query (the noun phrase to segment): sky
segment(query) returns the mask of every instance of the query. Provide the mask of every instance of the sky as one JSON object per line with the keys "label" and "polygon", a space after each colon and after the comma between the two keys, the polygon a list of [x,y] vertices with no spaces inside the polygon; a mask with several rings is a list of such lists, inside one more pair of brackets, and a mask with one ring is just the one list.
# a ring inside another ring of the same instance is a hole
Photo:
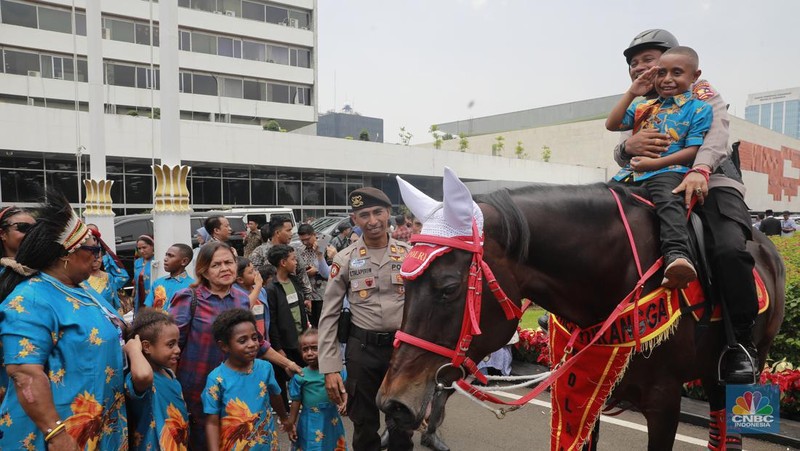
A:
{"label": "sky", "polygon": [[601,0],[318,0],[318,111],[340,110],[346,102],[362,115],[384,118],[384,142],[399,142],[399,127],[404,127],[413,134],[411,145],[433,141],[428,131],[431,124],[528,109],[622,93],[630,86],[623,52],[635,35],[649,28],[665,28],[674,34],[682,45],[693,47],[699,54],[702,73],[730,105],[730,113],[743,118],[748,94],[800,86],[800,0],[675,0],[664,2]]}

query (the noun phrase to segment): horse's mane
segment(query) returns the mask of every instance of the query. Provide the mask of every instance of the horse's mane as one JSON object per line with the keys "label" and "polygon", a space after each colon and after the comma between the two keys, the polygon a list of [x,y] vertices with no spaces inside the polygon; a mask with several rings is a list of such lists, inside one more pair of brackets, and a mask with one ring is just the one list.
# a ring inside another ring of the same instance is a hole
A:
{"label": "horse's mane", "polygon": [[[509,252],[509,256],[520,262],[527,260],[531,236],[529,225],[524,215],[515,201],[514,197],[525,197],[527,202],[535,202],[539,201],[543,204],[565,206],[579,202],[585,207],[588,203],[601,202],[611,202],[611,198],[608,194],[609,185],[605,183],[596,183],[584,185],[557,185],[537,184],[511,189],[504,188],[487,194],[476,196],[475,202],[488,204],[497,210],[501,219],[500,225],[501,233],[505,238],[504,246]],[[635,203],[630,196],[631,190],[621,186],[611,186],[619,194],[624,203]]]}

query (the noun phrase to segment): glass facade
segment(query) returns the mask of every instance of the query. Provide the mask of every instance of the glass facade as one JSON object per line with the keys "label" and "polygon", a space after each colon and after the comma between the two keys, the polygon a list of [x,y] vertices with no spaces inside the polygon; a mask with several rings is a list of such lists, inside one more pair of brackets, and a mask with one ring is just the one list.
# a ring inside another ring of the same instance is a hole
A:
{"label": "glass facade", "polygon": [[[0,16],[3,24],[14,25],[71,34],[73,29],[71,9],[56,8],[28,2],[0,0]],[[76,11],[75,18],[75,34],[86,36],[86,18],[85,13]]]}
{"label": "glass facade", "polygon": [[800,139],[800,100],[787,100],[778,102],[747,106],[745,110],[745,119],[748,121],[772,130],[795,138]]}
{"label": "glass facade", "polygon": [[[75,63],[72,56],[38,52],[11,48],[0,48],[0,53],[2,57],[1,72],[11,74],[28,76],[35,72],[39,73],[41,77],[73,81],[75,77]],[[86,82],[88,78],[87,59],[79,57],[77,61],[77,79],[81,82]]]}
{"label": "glass facade", "polygon": [[[350,191],[365,186],[373,186],[383,190],[396,206],[402,203],[394,174],[366,175],[359,172],[329,171],[322,169],[301,169],[248,165],[231,165],[220,163],[184,162],[192,167],[188,181],[193,209],[202,210],[236,207],[286,206],[293,209],[297,220],[349,210],[347,196]],[[14,151],[0,155],[0,202],[29,205],[38,201],[45,188],[54,187],[65,193],[70,202],[79,204],[78,182],[89,175],[89,158],[82,158],[79,164],[75,156]],[[114,203],[114,210],[117,215],[143,213],[152,209],[153,182],[151,160],[109,157],[106,162],[107,178],[115,182],[111,192]],[[404,176],[406,180],[435,198],[442,198],[441,178]]]}

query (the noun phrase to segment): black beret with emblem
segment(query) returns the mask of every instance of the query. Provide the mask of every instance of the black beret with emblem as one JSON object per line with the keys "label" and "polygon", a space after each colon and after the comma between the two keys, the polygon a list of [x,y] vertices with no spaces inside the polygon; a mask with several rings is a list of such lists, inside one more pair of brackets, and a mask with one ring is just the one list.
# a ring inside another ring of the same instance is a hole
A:
{"label": "black beret with emblem", "polygon": [[350,204],[354,212],[355,211],[366,208],[381,206],[391,208],[391,202],[387,195],[379,189],[371,187],[364,187],[352,191],[349,196]]}

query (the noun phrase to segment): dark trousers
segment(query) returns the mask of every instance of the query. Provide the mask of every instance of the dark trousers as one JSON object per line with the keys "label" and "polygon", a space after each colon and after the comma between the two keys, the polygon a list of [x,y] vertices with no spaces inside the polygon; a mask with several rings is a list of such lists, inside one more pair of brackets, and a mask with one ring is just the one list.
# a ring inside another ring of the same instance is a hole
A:
{"label": "dark trousers", "polygon": [[[347,373],[347,379],[345,383],[348,395],[347,413],[354,425],[354,433],[352,441],[353,451],[375,451],[380,449],[380,412],[376,403],[377,393],[387,371],[393,348],[391,343],[384,346],[379,346],[363,343],[357,338],[351,336],[348,341],[346,349]],[[389,451],[413,449],[413,443],[411,439],[412,430],[408,432],[396,430],[387,418],[387,427],[389,431]]]}
{"label": "dark trousers", "polygon": [[752,272],[755,263],[753,258],[746,248],[746,241],[752,238],[752,233],[749,214],[741,194],[733,188],[715,188],[710,190],[703,206],[697,210],[703,221],[707,249],[716,291],[715,295],[727,306],[734,329],[742,330],[753,324],[758,312],[757,294]]}
{"label": "dark trousers", "polygon": [[682,182],[683,174],[672,172],[665,172],[653,176],[639,183],[648,191],[655,206],[657,216],[660,222],[660,231],[661,251],[667,261],[669,256],[677,254],[689,258],[690,254],[688,242],[687,217],[687,211],[685,207],[683,194],[677,195],[671,192]]}
{"label": "dark trousers", "polygon": [[[281,398],[282,398],[287,412],[289,411],[288,394],[288,382],[292,376],[287,375],[286,370],[278,365],[272,363],[276,381],[281,389]],[[306,366],[298,349],[285,348],[281,350],[285,352],[287,358],[302,367]]]}

